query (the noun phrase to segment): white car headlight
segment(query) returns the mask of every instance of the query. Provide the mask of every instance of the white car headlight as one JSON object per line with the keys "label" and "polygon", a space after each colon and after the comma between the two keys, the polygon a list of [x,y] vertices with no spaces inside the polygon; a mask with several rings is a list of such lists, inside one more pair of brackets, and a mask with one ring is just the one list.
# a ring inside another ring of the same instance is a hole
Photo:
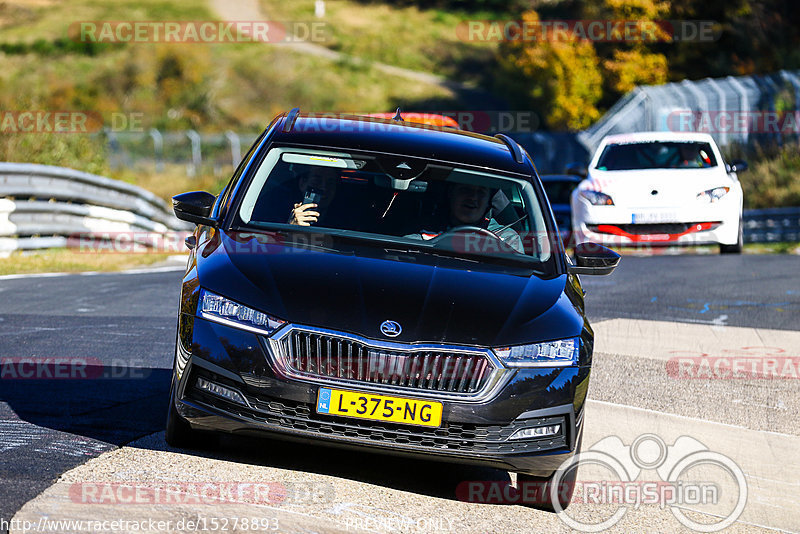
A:
{"label": "white car headlight", "polygon": [[586,199],[593,205],[614,205],[613,199],[608,195],[604,193],[598,191],[588,190],[582,190],[578,193]]}
{"label": "white car headlight", "polygon": [[703,202],[708,203],[712,203],[717,201],[729,192],[730,188],[728,187],[719,187],[710,189],[700,193],[697,196],[697,200]]}
{"label": "white car headlight", "polygon": [[237,328],[268,335],[282,326],[287,322],[222,297],[202,288],[199,299],[199,312],[202,317]]}
{"label": "white car headlight", "polygon": [[506,365],[512,367],[562,366],[570,365],[577,362],[580,344],[578,338],[571,338],[562,340],[532,344],[498,348],[493,349],[498,358]]}

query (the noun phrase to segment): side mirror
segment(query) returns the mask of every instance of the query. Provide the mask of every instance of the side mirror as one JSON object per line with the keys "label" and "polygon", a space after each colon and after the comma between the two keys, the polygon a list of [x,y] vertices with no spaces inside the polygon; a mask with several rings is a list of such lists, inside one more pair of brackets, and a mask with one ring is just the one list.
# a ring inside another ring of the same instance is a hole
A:
{"label": "side mirror", "polygon": [[740,159],[736,159],[731,162],[731,164],[727,165],[729,173],[736,172],[734,173],[742,172],[748,170],[748,165],[745,161]]}
{"label": "side mirror", "polygon": [[579,163],[569,163],[565,168],[565,173],[569,175],[580,176],[578,177],[586,178],[588,175],[588,171],[587,167]]}
{"label": "side mirror", "polygon": [[210,215],[216,200],[215,196],[205,191],[194,191],[177,195],[172,198],[174,212],[177,218],[186,221],[200,225],[217,226],[217,221],[211,218]]}
{"label": "side mirror", "polygon": [[602,275],[608,275],[615,269],[620,260],[620,255],[608,248],[591,242],[585,242],[576,245],[575,249],[576,265],[568,265],[568,271],[573,274]]}

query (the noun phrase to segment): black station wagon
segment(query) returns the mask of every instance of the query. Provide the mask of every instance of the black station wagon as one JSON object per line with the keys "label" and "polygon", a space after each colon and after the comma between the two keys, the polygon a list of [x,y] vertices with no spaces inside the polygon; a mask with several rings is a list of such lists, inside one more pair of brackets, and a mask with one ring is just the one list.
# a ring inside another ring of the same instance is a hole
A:
{"label": "black station wagon", "polygon": [[[620,258],[613,251],[588,243],[577,245],[574,264],[565,253],[550,206],[532,161],[524,150],[506,136],[489,137],[458,130],[357,116],[321,117],[301,114],[295,109],[276,118],[255,143],[220,196],[195,191],[174,197],[175,214],[198,225],[186,242],[192,251],[183,283],[166,439],[171,445],[190,445],[199,430],[259,434],[500,468],[520,474],[517,479],[547,486],[557,468],[579,448],[593,349],[593,332],[584,315],[584,296],[577,274],[610,274]],[[574,471],[554,495],[565,507],[570,498]]]}

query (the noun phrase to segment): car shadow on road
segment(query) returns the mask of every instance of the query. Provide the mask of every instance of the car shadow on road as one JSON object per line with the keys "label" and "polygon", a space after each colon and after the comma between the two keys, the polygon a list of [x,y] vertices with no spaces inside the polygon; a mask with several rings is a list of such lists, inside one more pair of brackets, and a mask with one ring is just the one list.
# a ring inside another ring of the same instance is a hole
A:
{"label": "car shadow on road", "polygon": [[354,450],[258,437],[220,434],[201,434],[197,447],[190,449],[173,449],[164,442],[163,435],[172,370],[144,368],[117,370],[117,377],[106,367],[87,366],[84,378],[3,378],[0,382],[0,402],[5,402],[21,420],[42,427],[73,434],[119,446],[128,445],[141,448],[178,452],[206,458],[294,471],[322,474],[440,498],[455,499],[458,486],[467,481],[494,481],[510,483],[508,471],[387,455],[361,450]]}
{"label": "car shadow on road", "polygon": [[454,500],[458,498],[457,491],[466,481],[498,482],[500,486],[512,483],[508,471],[485,467],[467,466],[454,463],[402,457],[366,451],[280,440],[271,438],[224,434],[200,434],[197,446],[186,449],[172,448],[164,442],[163,433],[158,433],[129,444],[134,447],[175,452],[211,459],[272,468],[289,471],[321,474],[423,495]]}
{"label": "car shadow on road", "polygon": [[21,420],[42,427],[78,435],[116,445],[121,445],[164,428],[171,374],[171,369],[133,368],[116,368],[100,365],[85,365],[71,377],[68,367],[63,377],[57,378],[59,371],[53,364],[45,370],[43,360],[27,365],[21,361],[4,362],[0,383],[0,402],[5,402]]}

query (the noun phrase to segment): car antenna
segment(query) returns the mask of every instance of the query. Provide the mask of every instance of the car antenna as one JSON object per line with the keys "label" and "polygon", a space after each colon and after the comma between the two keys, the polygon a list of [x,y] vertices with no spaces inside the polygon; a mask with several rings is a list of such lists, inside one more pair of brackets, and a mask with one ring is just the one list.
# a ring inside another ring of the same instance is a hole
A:
{"label": "car antenna", "polygon": [[396,110],[396,114],[395,115],[392,119],[394,121],[400,122],[404,122],[404,120],[402,116],[401,115],[401,109],[399,106]]}

